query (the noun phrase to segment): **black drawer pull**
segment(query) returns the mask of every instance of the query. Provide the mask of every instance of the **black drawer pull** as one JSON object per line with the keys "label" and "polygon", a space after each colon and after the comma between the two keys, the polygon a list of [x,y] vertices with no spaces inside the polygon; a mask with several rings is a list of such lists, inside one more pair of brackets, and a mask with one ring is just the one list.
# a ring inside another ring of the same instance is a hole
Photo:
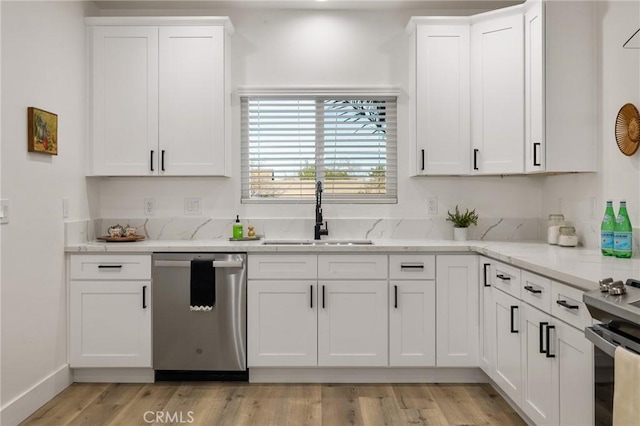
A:
{"label": "black drawer pull", "polygon": [[556,327],[552,325],[548,325],[546,329],[546,357],[549,358],[555,358],[555,355],[550,353],[551,348],[550,347],[550,330],[555,328]]}
{"label": "black drawer pull", "polygon": [[524,286],[524,289],[528,291],[533,294],[538,294],[542,293],[542,290],[535,289],[531,286]]}
{"label": "black drawer pull", "polygon": [[403,269],[424,269],[424,264],[419,264],[415,263],[417,264],[401,264],[400,268]]}
{"label": "black drawer pull", "polygon": [[484,287],[488,287],[492,286],[488,282],[487,275],[488,267],[491,265],[488,263],[484,263],[483,266]]}
{"label": "black drawer pull", "polygon": [[153,166],[154,160],[154,150],[151,150],[150,153],[150,171],[154,172],[154,164]]}
{"label": "black drawer pull", "polygon": [[571,305],[565,300],[558,300],[555,302],[559,305],[568,309],[579,309],[579,305]]}
{"label": "black drawer pull", "polygon": [[124,266],[122,265],[98,265],[98,268],[101,269],[120,269]]}
{"label": "black drawer pull", "polygon": [[322,289],[322,307],[324,310],[325,306],[325,287],[323,284]]}
{"label": "black drawer pull", "polygon": [[497,274],[496,277],[502,280],[509,281],[510,281],[511,277],[510,276],[506,276],[502,274]]}
{"label": "black drawer pull", "polygon": [[548,322],[540,322],[539,325],[539,353],[543,354],[547,352],[544,348],[544,326],[548,326]]}
{"label": "black drawer pull", "polygon": [[143,286],[142,299],[142,308],[145,309],[147,308],[146,299],[146,293],[147,285]]}
{"label": "black drawer pull", "polygon": [[538,149],[536,148],[540,147],[541,143],[534,143],[533,146],[533,166],[541,166],[541,164],[538,160]]}
{"label": "black drawer pull", "polygon": [[424,171],[425,169],[425,151],[423,148],[421,151],[421,170]]}
{"label": "black drawer pull", "polygon": [[518,309],[518,306],[511,306],[510,309],[510,332],[513,333],[518,333],[518,331],[519,330],[515,329],[514,318],[515,315],[514,314],[516,309]]}
{"label": "black drawer pull", "polygon": [[313,285],[310,285],[310,308],[313,308]]}
{"label": "black drawer pull", "polygon": [[165,171],[165,150],[161,150],[161,171]]}
{"label": "black drawer pull", "polygon": [[478,166],[477,165],[477,155],[479,150],[478,149],[474,149],[473,152],[473,169],[475,170],[479,170]]}

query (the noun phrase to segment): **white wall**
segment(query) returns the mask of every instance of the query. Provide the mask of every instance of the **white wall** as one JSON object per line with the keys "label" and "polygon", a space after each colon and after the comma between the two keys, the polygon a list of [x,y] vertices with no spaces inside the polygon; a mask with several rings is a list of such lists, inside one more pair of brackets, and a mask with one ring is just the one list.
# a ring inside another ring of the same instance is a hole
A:
{"label": "white wall", "polygon": [[[617,214],[619,200],[627,199],[631,222],[636,227],[640,226],[640,151],[629,158],[622,154],[617,147],[614,135],[615,120],[619,109],[626,103],[633,103],[640,109],[640,49],[623,49],[622,45],[640,26],[640,1],[619,1],[598,2],[600,39],[599,54],[599,107],[599,172],[595,174],[579,174],[547,177],[542,188],[543,198],[543,213],[547,215],[560,210],[558,199],[562,198],[562,211],[567,218],[575,222],[585,245],[594,248],[599,247],[599,228],[607,199],[614,199],[614,208]],[[634,250],[637,256],[640,252],[637,240],[640,229],[636,229],[636,246]],[[591,203],[592,198],[596,198],[596,208],[592,210]]]}
{"label": "white wall", "polygon": [[[2,1],[2,154],[1,196],[10,200],[10,223],[2,226],[1,313],[2,425],[12,425],[68,384],[67,349],[67,314],[62,207],[62,197],[70,198],[71,218],[87,218],[88,212],[83,163],[85,94],[84,87],[84,4],[80,2],[20,2]],[[27,106],[34,106],[59,114],[59,155],[55,156],[27,152]]]}
{"label": "white wall", "polygon": [[[407,91],[408,87],[408,39],[404,32],[410,16],[426,13],[447,13],[442,12],[411,10],[260,10],[237,9],[208,12],[230,16],[236,30],[232,40],[233,87],[243,86],[362,85],[400,86],[403,92],[399,100],[399,146],[398,150],[399,172],[399,203],[392,205],[325,205],[325,218],[426,218],[426,198],[436,196],[439,200],[439,215],[442,219],[456,204],[477,208],[481,218],[539,218],[542,212],[540,207],[542,179],[538,177],[523,177],[409,178],[409,170],[415,154],[408,149]],[[143,217],[143,197],[157,198],[157,217],[183,216],[184,197],[203,197],[203,217],[231,218],[238,214],[246,218],[312,217],[313,209],[311,205],[241,205],[240,200],[240,179],[239,104],[234,105],[234,126],[232,178],[111,178],[100,180],[100,207],[97,217],[112,218]],[[109,11],[116,15],[124,11]],[[518,202],[502,202],[514,199]]]}

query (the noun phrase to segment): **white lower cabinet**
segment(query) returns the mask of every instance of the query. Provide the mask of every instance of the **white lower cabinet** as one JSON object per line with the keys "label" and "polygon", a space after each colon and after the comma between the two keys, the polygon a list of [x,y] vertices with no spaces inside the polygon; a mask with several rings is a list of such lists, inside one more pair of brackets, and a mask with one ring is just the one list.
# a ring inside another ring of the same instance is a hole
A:
{"label": "white lower cabinet", "polygon": [[248,327],[248,367],[267,366],[317,366],[317,292],[315,280],[284,281],[250,280],[247,295]]}
{"label": "white lower cabinet", "polygon": [[87,367],[151,367],[151,281],[76,281],[72,280],[70,284],[70,368]]}
{"label": "white lower cabinet", "polygon": [[389,287],[389,365],[410,367],[435,366],[436,307],[435,302],[435,280],[425,280],[423,281],[391,281]]}
{"label": "white lower cabinet", "polygon": [[343,280],[339,281],[319,281],[318,338],[318,366],[388,366],[387,280]]}
{"label": "white lower cabinet", "polygon": [[490,377],[492,377],[494,368],[495,358],[495,333],[494,312],[493,289],[491,284],[492,270],[492,261],[484,257],[480,257],[479,262],[480,269],[479,283],[480,301],[479,305],[480,313],[479,357],[479,367]]}
{"label": "white lower cabinet", "polygon": [[557,363],[555,359],[557,347],[552,341],[549,345],[553,330],[556,328],[551,316],[523,303],[522,357],[523,377],[522,408],[526,415],[538,425],[553,425],[558,424],[558,388],[553,386],[555,368]]}
{"label": "white lower cabinet", "polygon": [[492,377],[496,383],[516,404],[521,405],[522,386],[521,367],[521,331],[520,322],[522,305],[519,300],[495,288],[493,294],[494,307],[493,311],[495,327],[495,368]]}
{"label": "white lower cabinet", "polygon": [[436,364],[440,367],[478,367],[478,346],[479,326],[478,259],[477,255],[438,255],[436,259],[436,276],[437,290],[436,294],[437,352]]}

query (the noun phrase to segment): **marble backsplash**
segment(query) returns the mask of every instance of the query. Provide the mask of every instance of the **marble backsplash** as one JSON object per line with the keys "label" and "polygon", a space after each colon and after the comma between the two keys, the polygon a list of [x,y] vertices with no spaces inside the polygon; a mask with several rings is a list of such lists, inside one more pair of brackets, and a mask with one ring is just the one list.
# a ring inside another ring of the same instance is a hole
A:
{"label": "marble backsplash", "polygon": [[[92,232],[87,229],[92,227],[88,221],[86,227],[75,223],[71,223],[73,230],[68,232],[67,241],[90,241],[97,235],[106,235],[109,227],[116,224],[135,226],[138,233],[151,240],[202,240],[226,238],[231,237],[234,219],[198,218],[185,217],[165,218],[110,218],[91,220],[94,228]],[[328,219],[329,239],[421,239],[444,240],[453,238],[452,225],[443,218],[408,219],[359,219],[355,218],[339,219]],[[468,236],[470,240],[515,241],[540,241],[546,239],[546,221],[535,219],[496,218],[494,219],[480,219],[477,226],[470,227]],[[253,226],[257,234],[270,239],[313,239],[314,219],[284,218],[244,219],[245,235],[249,224]]]}

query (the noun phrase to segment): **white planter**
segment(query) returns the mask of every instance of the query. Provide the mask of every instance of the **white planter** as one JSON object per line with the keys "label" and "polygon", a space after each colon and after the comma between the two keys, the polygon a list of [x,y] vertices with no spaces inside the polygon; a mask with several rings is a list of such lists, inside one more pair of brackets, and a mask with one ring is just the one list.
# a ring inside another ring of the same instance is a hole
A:
{"label": "white planter", "polygon": [[454,234],[454,241],[466,241],[467,239],[467,234],[468,228],[459,228],[455,227],[453,228]]}

